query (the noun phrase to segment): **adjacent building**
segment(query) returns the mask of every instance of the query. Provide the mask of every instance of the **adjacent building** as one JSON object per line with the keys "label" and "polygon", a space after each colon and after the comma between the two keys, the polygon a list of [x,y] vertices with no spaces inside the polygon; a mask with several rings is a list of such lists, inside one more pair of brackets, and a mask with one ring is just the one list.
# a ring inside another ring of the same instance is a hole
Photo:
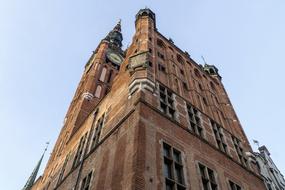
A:
{"label": "adjacent building", "polygon": [[266,189],[256,164],[252,160],[252,149],[245,134],[224,87],[217,68],[212,65],[200,65],[195,62],[186,51],[181,50],[172,40],[167,38],[158,31],[155,14],[148,8],[139,10],[135,18],[135,32],[131,44],[126,50],[122,50],[122,40],[121,25],[120,21],[99,44],[88,61],[72,101],[66,115],[64,124],[43,174],[33,185],[32,190],[101,190],[105,189],[122,190],[151,190],[155,189],[176,190],[197,189],[210,190],[262,190]]}
{"label": "adjacent building", "polygon": [[285,182],[284,177],[278,169],[274,163],[270,156],[270,153],[266,147],[267,146],[262,146],[260,147],[259,148],[259,152],[255,152],[256,159],[257,165],[265,184],[268,190],[285,190]]}

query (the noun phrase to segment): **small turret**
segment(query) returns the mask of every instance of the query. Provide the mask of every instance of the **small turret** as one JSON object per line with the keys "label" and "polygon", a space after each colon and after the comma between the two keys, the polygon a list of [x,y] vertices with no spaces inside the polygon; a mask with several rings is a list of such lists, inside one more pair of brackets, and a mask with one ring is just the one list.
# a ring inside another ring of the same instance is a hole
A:
{"label": "small turret", "polygon": [[156,20],[155,13],[151,10],[148,8],[144,8],[146,9],[140,9],[139,11],[136,15],[136,19],[135,23],[137,23],[138,20],[143,17],[146,16],[152,19],[154,26],[155,29],[156,27]]}
{"label": "small turret", "polygon": [[204,71],[213,76],[215,76],[219,78],[219,79],[223,78],[219,75],[218,70],[214,65],[210,65],[206,64],[203,66]]}

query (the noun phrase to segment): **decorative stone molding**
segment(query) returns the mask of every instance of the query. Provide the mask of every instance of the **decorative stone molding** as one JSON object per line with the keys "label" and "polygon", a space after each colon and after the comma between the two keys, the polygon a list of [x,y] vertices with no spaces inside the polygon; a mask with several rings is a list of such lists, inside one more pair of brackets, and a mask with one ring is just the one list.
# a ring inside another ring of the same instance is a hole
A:
{"label": "decorative stone molding", "polygon": [[88,100],[92,100],[94,96],[92,93],[88,92],[84,92],[82,95],[83,98]]}
{"label": "decorative stone molding", "polygon": [[250,163],[253,162],[251,163],[256,163],[256,156],[251,152],[245,152],[246,157],[247,156]]}
{"label": "decorative stone molding", "polygon": [[146,69],[148,66],[148,51],[144,51],[146,52],[141,52],[130,57],[129,60],[129,65],[128,63],[127,69],[128,69],[130,74],[132,75],[135,71],[143,69]]}
{"label": "decorative stone molding", "polygon": [[130,99],[131,95],[137,91],[141,91],[148,90],[153,93],[154,93],[155,89],[155,83],[149,79],[145,78],[141,79],[136,79],[130,83],[129,88],[129,97]]}

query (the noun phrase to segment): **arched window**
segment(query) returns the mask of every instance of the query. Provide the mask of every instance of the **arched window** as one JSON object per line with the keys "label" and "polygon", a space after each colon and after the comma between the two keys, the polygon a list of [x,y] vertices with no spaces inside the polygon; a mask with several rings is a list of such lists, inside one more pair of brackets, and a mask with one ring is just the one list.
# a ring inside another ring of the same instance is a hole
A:
{"label": "arched window", "polygon": [[194,69],[194,74],[195,72],[196,77],[201,78],[201,75],[199,71],[197,70],[199,69]]}
{"label": "arched window", "polygon": [[181,55],[177,54],[177,60],[180,64],[184,64],[184,60]]}
{"label": "arched window", "polygon": [[216,89],[214,84],[211,80],[210,85],[212,90],[215,91]]}
{"label": "arched window", "polygon": [[109,75],[107,81],[108,84],[110,82],[112,78],[113,70],[110,70]]}
{"label": "arched window", "polygon": [[107,70],[106,67],[104,67],[101,72],[101,74],[99,80],[103,82],[105,81],[105,78]]}
{"label": "arched window", "polygon": [[161,39],[157,39],[157,45],[161,48],[165,49],[166,47],[166,46],[162,40]]}
{"label": "arched window", "polygon": [[95,97],[100,98],[102,89],[103,88],[99,85],[98,85],[95,92]]}

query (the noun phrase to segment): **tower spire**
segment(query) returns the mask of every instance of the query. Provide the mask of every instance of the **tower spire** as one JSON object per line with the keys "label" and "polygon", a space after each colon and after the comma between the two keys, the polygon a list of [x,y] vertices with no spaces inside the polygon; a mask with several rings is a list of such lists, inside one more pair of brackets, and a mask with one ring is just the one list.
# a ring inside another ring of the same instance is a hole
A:
{"label": "tower spire", "polygon": [[36,179],[41,164],[46,151],[47,151],[47,150],[49,143],[48,141],[46,144],[46,148],[45,148],[43,153],[40,159],[37,164],[32,173],[28,179],[25,185],[22,190],[30,190],[32,187]]}
{"label": "tower spire", "polygon": [[123,39],[121,31],[121,18],[113,29],[114,30],[110,31],[104,40],[108,41],[109,42],[111,47],[115,47],[113,46],[120,48],[122,47],[122,41]]}

